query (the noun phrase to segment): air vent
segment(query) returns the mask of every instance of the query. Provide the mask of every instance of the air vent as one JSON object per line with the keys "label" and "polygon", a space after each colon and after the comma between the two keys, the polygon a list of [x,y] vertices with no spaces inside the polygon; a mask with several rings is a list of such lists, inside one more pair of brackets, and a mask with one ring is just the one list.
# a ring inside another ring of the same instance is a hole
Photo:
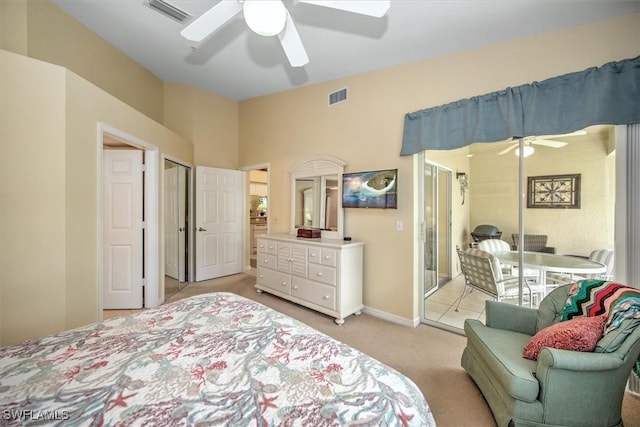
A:
{"label": "air vent", "polygon": [[185,12],[179,9],[175,6],[163,0],[148,0],[148,5],[152,8],[173,19],[181,23],[186,21],[192,17]]}
{"label": "air vent", "polygon": [[347,88],[344,88],[329,94],[329,106],[330,106],[347,101]]}

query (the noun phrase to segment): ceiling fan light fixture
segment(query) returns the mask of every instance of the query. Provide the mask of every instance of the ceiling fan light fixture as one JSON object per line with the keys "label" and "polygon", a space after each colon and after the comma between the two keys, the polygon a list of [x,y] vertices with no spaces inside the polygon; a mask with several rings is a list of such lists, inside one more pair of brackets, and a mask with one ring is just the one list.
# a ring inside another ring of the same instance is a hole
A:
{"label": "ceiling fan light fixture", "polygon": [[[523,147],[523,156],[524,158],[528,157],[534,153],[535,149],[535,148],[529,145],[527,145]],[[515,151],[515,155],[518,156],[520,155],[520,151],[519,148],[516,148]]]}
{"label": "ceiling fan light fixture", "polygon": [[257,34],[263,36],[274,36],[280,33],[284,28],[286,21],[287,11],[281,0],[245,0],[243,4],[243,11],[245,20],[249,28]]}

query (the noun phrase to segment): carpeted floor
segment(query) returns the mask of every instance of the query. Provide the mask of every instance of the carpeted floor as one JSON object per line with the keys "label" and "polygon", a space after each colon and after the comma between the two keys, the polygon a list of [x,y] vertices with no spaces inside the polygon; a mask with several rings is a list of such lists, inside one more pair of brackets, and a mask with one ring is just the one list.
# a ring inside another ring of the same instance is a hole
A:
{"label": "carpeted floor", "polygon": [[[254,288],[255,276],[248,274],[239,274],[218,279],[190,284],[167,300],[169,302],[206,292],[229,291],[252,299],[288,315],[373,357],[399,371],[414,381],[424,394],[439,427],[491,427],[496,425],[486,402],[474,383],[460,366],[460,359],[466,340],[463,336],[425,325],[412,328],[391,323],[366,314],[348,317],[342,326],[335,325],[333,318],[265,293],[258,294]],[[623,420],[626,427],[640,426],[640,398],[627,393],[623,405]]]}

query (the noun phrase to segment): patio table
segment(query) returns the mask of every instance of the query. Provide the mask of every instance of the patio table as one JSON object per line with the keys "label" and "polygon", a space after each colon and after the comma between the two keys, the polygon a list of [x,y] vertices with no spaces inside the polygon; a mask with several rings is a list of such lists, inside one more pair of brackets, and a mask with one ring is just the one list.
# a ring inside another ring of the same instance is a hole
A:
{"label": "patio table", "polygon": [[[546,276],[547,272],[567,273],[572,275],[577,273],[586,274],[595,274],[605,272],[607,268],[604,264],[579,257],[538,252],[523,251],[523,267],[533,269],[540,271],[540,284],[546,285]],[[503,251],[501,252],[495,252],[494,255],[501,263],[511,266],[519,266],[519,251]]]}

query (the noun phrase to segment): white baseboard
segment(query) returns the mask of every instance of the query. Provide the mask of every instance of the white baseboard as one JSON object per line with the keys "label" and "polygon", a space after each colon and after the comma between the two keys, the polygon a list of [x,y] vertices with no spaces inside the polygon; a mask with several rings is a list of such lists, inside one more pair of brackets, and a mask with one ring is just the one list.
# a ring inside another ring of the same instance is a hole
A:
{"label": "white baseboard", "polygon": [[413,321],[399,316],[376,309],[369,307],[364,307],[363,312],[365,313],[399,325],[416,328],[420,323],[419,317],[413,319]]}

